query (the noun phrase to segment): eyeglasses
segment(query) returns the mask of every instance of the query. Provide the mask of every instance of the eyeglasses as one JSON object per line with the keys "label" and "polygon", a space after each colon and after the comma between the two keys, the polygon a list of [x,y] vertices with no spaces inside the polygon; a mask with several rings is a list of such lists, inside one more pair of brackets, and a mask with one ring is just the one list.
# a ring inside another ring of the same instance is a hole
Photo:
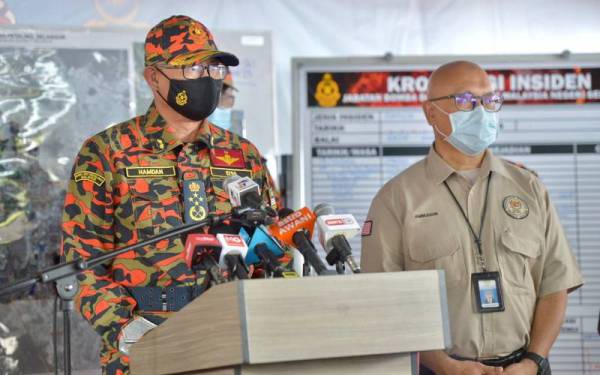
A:
{"label": "eyeglasses", "polygon": [[[227,74],[228,69],[225,65],[219,64],[194,64],[196,65],[186,66],[180,68],[182,72],[184,78],[190,80],[197,79],[203,77],[209,76],[214,79],[219,80],[224,79]],[[175,69],[175,67],[169,66],[160,66],[161,69]]]}
{"label": "eyeglasses", "polygon": [[455,94],[429,99],[430,102],[446,99],[453,99],[456,108],[460,111],[468,112],[471,111],[480,103],[487,112],[498,112],[502,107],[504,99],[503,95],[499,92],[493,92],[479,96],[467,91],[462,93]]}

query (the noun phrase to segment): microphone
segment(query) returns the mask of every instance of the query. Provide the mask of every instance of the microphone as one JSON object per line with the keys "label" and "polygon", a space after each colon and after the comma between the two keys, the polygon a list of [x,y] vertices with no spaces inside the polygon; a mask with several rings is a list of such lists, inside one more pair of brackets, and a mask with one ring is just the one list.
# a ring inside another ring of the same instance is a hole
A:
{"label": "microphone", "polygon": [[241,177],[237,174],[227,178],[223,183],[224,190],[228,193],[230,201],[234,209],[234,214],[242,218],[247,223],[253,226],[264,224],[273,224],[273,218],[276,214],[272,208],[264,205],[260,193],[260,188],[256,182],[248,177]]}
{"label": "microphone", "polygon": [[334,208],[325,202],[316,206],[314,210],[317,217],[317,226],[319,230],[319,239],[323,249],[327,252],[326,260],[331,265],[336,265],[340,263],[342,267],[337,267],[339,273],[343,273],[343,263],[347,264],[353,273],[361,273],[360,268],[356,263],[352,255],[352,251],[348,240],[356,236],[361,231],[361,227],[352,215],[348,214],[335,214]]}
{"label": "microphone", "polygon": [[310,265],[307,264],[304,257],[300,251],[294,247],[292,247],[292,268],[296,274],[300,277],[309,276],[310,272]]}
{"label": "microphone", "polygon": [[[294,247],[289,246],[292,248],[292,259],[293,257],[292,266],[293,270],[301,277],[304,276],[309,276],[311,268],[306,262],[304,257],[300,251]],[[282,219],[295,212],[289,208],[283,207],[278,211],[278,215],[280,219]]]}
{"label": "microphone", "polygon": [[227,281],[221,272],[219,265],[215,258],[220,258],[221,248],[222,250],[221,244],[215,236],[211,234],[196,234],[194,233],[187,236],[184,252],[185,261],[189,268],[195,271],[202,269],[206,270],[211,278],[213,284],[220,284]]}
{"label": "microphone", "polygon": [[243,227],[240,231],[240,235],[248,242],[248,252],[245,259],[247,265],[257,265],[265,271],[265,277],[281,277],[288,278],[299,277],[294,271],[286,271],[281,265],[279,260],[284,254],[284,250],[276,240],[272,237],[267,228],[263,226],[258,226],[255,230],[251,239],[247,232]]}
{"label": "microphone", "polygon": [[254,233],[251,238],[248,245],[248,252],[245,259],[247,264],[257,264],[260,260],[258,254],[256,254],[255,248],[260,244],[264,245],[263,247],[274,255],[276,259],[281,258],[284,254],[284,250],[276,240],[272,237],[267,228],[263,226],[260,226],[255,229]]}
{"label": "microphone", "polygon": [[247,230],[243,227],[241,227],[239,231],[239,234],[242,238],[246,244],[250,243],[251,239],[251,237]]}
{"label": "microphone", "polygon": [[236,174],[225,179],[223,185],[224,189],[228,193],[231,202],[234,207],[246,207],[256,209],[262,209],[262,199],[260,195],[260,188],[253,180],[248,177],[243,177],[243,178]]}
{"label": "microphone", "polygon": [[331,274],[319,257],[316,249],[310,240],[314,227],[316,217],[312,211],[306,207],[296,211],[281,219],[278,223],[271,226],[271,233],[283,244],[296,247],[304,257],[307,262],[314,268],[318,275]]}
{"label": "microphone", "polygon": [[279,218],[284,218],[288,216],[293,213],[294,213],[294,210],[285,207],[278,210],[278,214]]}
{"label": "microphone", "polygon": [[265,274],[265,278],[276,277],[283,277],[285,272],[275,254],[268,249],[266,243],[258,243],[254,249],[254,251],[257,256],[259,260],[258,264],[259,263]]}
{"label": "microphone", "polygon": [[240,235],[218,233],[216,236],[221,246],[221,251],[219,259],[219,264],[222,268],[227,269],[229,280],[240,279],[248,279],[248,269],[244,260],[248,251],[248,246]]}

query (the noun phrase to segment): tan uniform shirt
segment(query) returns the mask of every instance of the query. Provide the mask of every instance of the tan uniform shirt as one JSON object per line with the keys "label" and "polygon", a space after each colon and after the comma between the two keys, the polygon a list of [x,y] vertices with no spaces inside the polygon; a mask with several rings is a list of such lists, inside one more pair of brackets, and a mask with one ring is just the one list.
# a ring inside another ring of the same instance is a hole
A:
{"label": "tan uniform shirt", "polygon": [[[481,174],[473,186],[458,174],[436,153],[432,147],[428,156],[388,182],[377,194],[371,205],[362,239],[362,268],[366,272],[436,269],[445,269],[452,344],[448,353],[470,358],[482,358],[506,355],[529,343],[529,335],[537,298],[566,289],[573,290],[582,285],[582,278],[546,189],[535,175],[529,171],[497,158],[488,150],[481,167]],[[473,272],[481,272],[476,260],[477,247],[465,219],[443,183],[446,181],[467,215],[476,233],[479,233],[487,181],[491,171],[487,213],[481,238],[488,271],[499,271],[501,275],[505,308],[504,312],[478,314],[470,276]]]}

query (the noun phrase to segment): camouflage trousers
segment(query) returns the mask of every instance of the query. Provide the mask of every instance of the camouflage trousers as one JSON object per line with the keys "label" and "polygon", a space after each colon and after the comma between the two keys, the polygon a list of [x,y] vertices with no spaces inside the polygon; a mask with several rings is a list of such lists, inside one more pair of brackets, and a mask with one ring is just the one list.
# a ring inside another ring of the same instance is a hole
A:
{"label": "camouflage trousers", "polygon": [[130,374],[129,365],[129,357],[120,352],[117,348],[107,344],[103,343],[101,356],[102,368],[102,375],[126,375]]}
{"label": "camouflage trousers", "polygon": [[[130,374],[129,366],[130,362],[129,356],[125,355],[118,350],[118,342],[112,343],[107,343],[103,339],[101,351],[102,375],[126,375]],[[140,314],[141,316],[158,325],[162,324],[172,313],[168,312],[164,313]]]}

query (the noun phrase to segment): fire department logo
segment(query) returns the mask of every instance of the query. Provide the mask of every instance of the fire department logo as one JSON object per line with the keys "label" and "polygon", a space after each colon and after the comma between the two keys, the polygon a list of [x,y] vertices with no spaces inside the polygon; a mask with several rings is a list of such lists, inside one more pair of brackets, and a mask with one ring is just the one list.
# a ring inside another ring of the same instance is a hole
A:
{"label": "fire department logo", "polygon": [[183,106],[188,103],[188,98],[187,94],[185,90],[183,90],[176,95],[176,104],[178,104],[179,106]]}
{"label": "fire department logo", "polygon": [[341,97],[339,86],[330,73],[324,73],[322,80],[318,83],[315,94],[314,96],[318,103],[322,107],[333,107],[337,104]]}
{"label": "fire department logo", "polygon": [[197,43],[202,44],[206,44],[209,39],[209,37],[206,32],[200,25],[196,23],[192,23],[189,27],[189,35],[192,40]]}
{"label": "fire department logo", "polygon": [[503,207],[505,212],[511,217],[515,219],[523,219],[527,217],[529,213],[529,209],[527,205],[524,200],[519,197],[515,196],[506,196],[503,201]]}

